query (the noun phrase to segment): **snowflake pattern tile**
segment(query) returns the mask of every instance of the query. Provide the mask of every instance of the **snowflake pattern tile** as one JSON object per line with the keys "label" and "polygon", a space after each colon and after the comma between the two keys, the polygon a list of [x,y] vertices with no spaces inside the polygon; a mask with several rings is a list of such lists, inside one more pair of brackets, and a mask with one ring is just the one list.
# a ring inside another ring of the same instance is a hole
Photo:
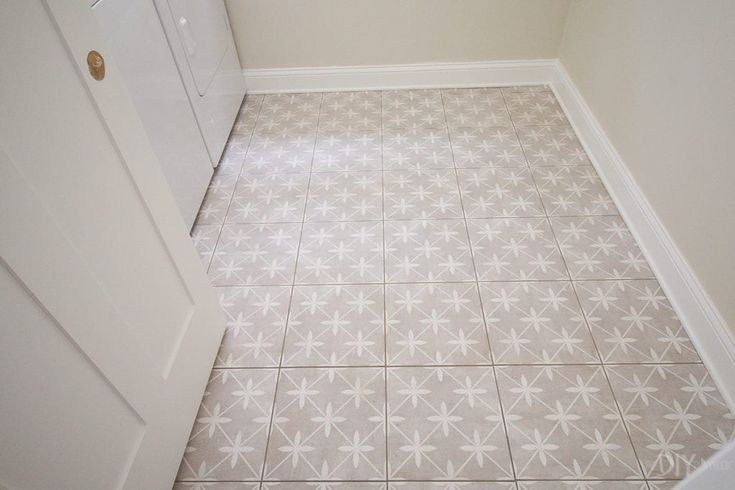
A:
{"label": "snowflake pattern tile", "polygon": [[287,366],[329,366],[384,365],[384,320],[383,285],[331,285],[329,286],[299,286],[294,289],[288,326],[288,333],[284,350],[283,364]]}
{"label": "snowflake pattern tile", "polygon": [[309,186],[309,194],[306,215],[306,221],[331,221],[382,220],[382,172],[326,172],[312,174]]}
{"label": "snowflake pattern tile", "polygon": [[389,365],[489,364],[491,361],[477,288],[474,284],[460,283],[446,283],[438,284],[410,284],[388,285],[386,292],[387,344]]}
{"label": "snowflake pattern tile", "polygon": [[464,220],[422,220],[420,221],[398,221],[385,223],[386,282],[438,282],[471,281],[475,279]]}
{"label": "snowflake pattern tile", "polygon": [[309,368],[309,369],[281,369],[266,463],[265,480],[385,480],[385,377],[383,368]]}

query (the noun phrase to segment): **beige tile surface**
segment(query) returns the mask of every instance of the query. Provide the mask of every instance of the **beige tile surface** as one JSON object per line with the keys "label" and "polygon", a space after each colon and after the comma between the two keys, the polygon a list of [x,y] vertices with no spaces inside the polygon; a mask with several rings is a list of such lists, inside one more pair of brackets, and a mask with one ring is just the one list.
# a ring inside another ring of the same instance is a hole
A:
{"label": "beige tile surface", "polygon": [[336,489],[668,490],[735,436],[735,417],[729,412],[681,323],[548,86],[291,94],[247,96],[190,236],[217,293],[228,325],[177,479],[175,490]]}

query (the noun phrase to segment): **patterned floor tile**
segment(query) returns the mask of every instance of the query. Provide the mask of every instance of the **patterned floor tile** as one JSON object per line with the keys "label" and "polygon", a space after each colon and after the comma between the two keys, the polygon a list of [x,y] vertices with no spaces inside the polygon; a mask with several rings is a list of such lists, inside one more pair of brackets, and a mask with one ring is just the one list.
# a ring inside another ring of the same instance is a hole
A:
{"label": "patterned floor tile", "polygon": [[686,332],[656,280],[630,280],[628,281],[583,281],[575,284],[581,303],[604,362],[612,363],[645,362],[700,362],[699,357]]}
{"label": "patterned floor tile", "polygon": [[256,133],[253,137],[243,165],[243,173],[262,174],[285,173],[295,173],[308,172],[311,168],[315,145],[315,133],[279,135],[281,134],[264,134],[260,135]]}
{"label": "patterned floor tile", "polygon": [[533,175],[546,210],[549,216],[609,215],[617,214],[617,210],[598,175],[591,166],[558,166],[556,167],[537,167],[532,169]]}
{"label": "patterned floor tile", "polygon": [[522,479],[618,479],[641,478],[639,466],[601,367],[584,366],[533,367],[529,366],[496,367],[501,396],[517,478]]}
{"label": "patterned floor tile", "polygon": [[460,283],[447,283],[445,284],[410,284],[388,285],[386,292],[387,344],[389,365],[487,364],[491,362],[490,354],[477,289],[474,284]]}
{"label": "patterned floor tile", "polygon": [[361,220],[382,220],[382,172],[338,172],[314,173],[311,177],[306,214],[306,221],[338,221]]}
{"label": "patterned floor tile", "polygon": [[266,460],[265,480],[385,480],[385,380],[383,368],[311,368],[307,369],[283,369],[280,375],[273,422]]}
{"label": "patterned floor tile", "polygon": [[278,367],[286,326],[291,290],[290,286],[257,286],[249,287],[217,288],[220,305],[225,314],[227,325],[220,349],[215,360],[215,367]]}
{"label": "patterned floor tile", "polygon": [[565,481],[526,481],[518,482],[518,490],[649,490],[645,481],[606,481],[602,480],[594,481],[581,481],[567,480]]}
{"label": "patterned floor tile", "polygon": [[386,483],[359,482],[350,481],[348,482],[264,482],[260,490],[331,490],[335,489],[356,490],[386,490]]}
{"label": "patterned floor tile", "polygon": [[248,95],[245,96],[232,130],[232,134],[237,134],[250,135],[255,128],[258,116],[264,97],[263,95]]}
{"label": "patterned floor tile", "polygon": [[173,487],[173,490],[258,490],[261,488],[259,483],[235,482],[216,482],[212,481],[210,482],[176,482]]}
{"label": "patterned floor tile", "polygon": [[458,169],[458,175],[462,201],[466,216],[470,218],[511,217],[521,217],[544,216],[544,211],[530,171],[525,168],[485,168],[481,169]]}
{"label": "patterned floor tile", "polygon": [[512,123],[500,89],[494,88],[477,88],[475,89],[448,89],[442,90],[445,112],[449,127],[471,128],[482,127],[511,127]]}
{"label": "patterned floor tile", "polygon": [[338,130],[357,131],[381,131],[381,91],[368,91],[366,92],[349,92],[325,93],[322,104],[319,121],[319,131],[334,131]]}
{"label": "patterned floor tile", "polygon": [[195,224],[191,233],[191,239],[202,261],[205,271],[208,269],[219,235],[221,226],[217,225]]}
{"label": "patterned floor tile", "polygon": [[441,218],[457,218],[463,216],[457,180],[454,170],[422,170],[388,171],[384,172],[384,207],[385,219],[418,219]]}
{"label": "patterned floor tile", "polygon": [[524,92],[517,92],[504,95],[510,115],[515,126],[556,125],[568,124],[567,118],[552,92],[542,91],[528,91]]}
{"label": "patterned floor tile", "polygon": [[382,125],[384,130],[392,128],[445,128],[446,124],[440,90],[394,90],[382,92]]}
{"label": "patterned floor tile", "polygon": [[340,285],[336,286],[298,286],[294,290],[288,325],[288,332],[284,348],[283,364],[287,366],[331,366],[384,365],[384,305],[382,285]]}
{"label": "patterned floor tile", "polygon": [[388,441],[389,479],[451,480],[455,479],[492,480],[513,479],[509,454],[492,367],[452,367],[446,368],[406,367],[388,369]]}
{"label": "patterned floor tile", "polygon": [[549,282],[481,283],[480,288],[494,362],[501,364],[549,364],[600,363],[599,357],[570,282]]}
{"label": "patterned floor tile", "polygon": [[217,167],[217,173],[224,174],[236,174],[240,172],[251,141],[251,133],[243,134],[231,134],[226,144]]}
{"label": "patterned floor tile", "polygon": [[580,165],[591,165],[588,157],[573,130],[570,126],[550,126],[522,127],[518,128],[518,136],[529,164],[533,166]]}
{"label": "patterned floor tile", "polygon": [[519,85],[506,87],[501,88],[502,93],[505,95],[511,96],[519,92],[552,92],[551,86],[547,85]]}
{"label": "patterned floor tile", "polygon": [[245,173],[239,177],[225,221],[231,223],[300,222],[303,218],[309,174],[305,173],[297,174],[276,174],[262,175]]}
{"label": "patterned floor tile", "polygon": [[559,280],[568,279],[561,254],[556,244],[548,222],[543,218],[502,218],[498,219],[476,219],[468,220],[469,230],[475,265],[480,281],[543,280]]}
{"label": "patterned floor tile", "polygon": [[197,225],[206,224],[219,224],[223,223],[233,194],[238,177],[237,174],[221,174],[214,175],[209,185],[196,219]]}
{"label": "patterned floor tile", "polygon": [[287,285],[292,284],[300,233],[300,224],[226,224],[223,228],[209,270],[209,278],[215,286],[274,285]]}
{"label": "patterned floor tile", "polygon": [[336,171],[382,170],[382,156],[381,135],[380,131],[320,131],[317,137],[313,165],[313,172]]}
{"label": "patterned floor tile", "polygon": [[648,482],[650,490],[672,490],[681,482],[678,480],[649,481]]}
{"label": "patterned floor tile", "polygon": [[385,129],[383,136],[383,154],[384,168],[388,170],[453,168],[454,166],[448,132],[445,128],[437,129],[416,128],[412,129],[401,128],[399,129]]}
{"label": "patterned floor tile", "polygon": [[286,132],[309,133],[315,132],[317,128],[319,113],[322,97],[321,93],[303,93],[299,94],[280,94],[266,95],[262,103],[255,130],[255,135],[262,135],[268,133],[281,133]]}
{"label": "patterned floor tile", "polygon": [[552,227],[558,240],[567,266],[574,280],[589,279],[629,279],[652,278],[653,274],[648,264],[630,232],[619,216],[601,216],[599,217],[579,217],[551,218]]}
{"label": "patterned floor tile", "polygon": [[208,480],[251,481],[260,479],[265,453],[267,436],[275,392],[277,371],[258,369],[236,370],[228,369],[224,370],[214,369],[210,378],[178,473],[177,480]]}
{"label": "patterned floor tile", "polygon": [[376,283],[383,282],[383,243],[382,226],[380,222],[340,222],[338,223],[306,223],[303,230],[301,248],[299,254],[296,282],[300,284]]}
{"label": "patterned floor tile", "polygon": [[423,220],[421,221],[398,221],[385,223],[386,276],[387,282],[419,282],[423,281],[434,282],[471,281],[475,278],[464,220],[437,220],[431,221]]}
{"label": "patterned floor tile", "polygon": [[423,489],[444,490],[516,490],[516,484],[512,482],[501,482],[483,481],[473,482],[472,481],[439,481],[431,482],[427,481],[409,482],[389,482],[389,490],[419,490]]}
{"label": "patterned floor tile", "polygon": [[735,418],[729,411],[704,366],[700,364],[681,364],[677,365],[645,365],[611,366],[607,368],[611,383],[629,429],[635,448],[648,478],[683,478],[706,459],[735,438]]}
{"label": "patterned floor tile", "polygon": [[450,133],[452,150],[456,167],[461,168],[506,167],[526,167],[526,160],[521,146],[513,128],[495,127],[497,128],[451,128]]}

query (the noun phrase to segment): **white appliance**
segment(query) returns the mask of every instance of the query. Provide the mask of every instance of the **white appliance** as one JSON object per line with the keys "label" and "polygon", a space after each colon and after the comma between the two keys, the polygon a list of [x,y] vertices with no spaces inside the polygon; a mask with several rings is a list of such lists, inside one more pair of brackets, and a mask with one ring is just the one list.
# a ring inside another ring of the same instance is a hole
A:
{"label": "white appliance", "polygon": [[231,31],[224,0],[155,0],[156,5],[182,78],[190,99],[212,162],[216,166],[223,151],[246,90],[245,83]]}
{"label": "white appliance", "polygon": [[189,227],[193,224],[215,167],[218,163],[245,93],[245,85],[223,0],[97,0],[92,2],[92,10],[101,27],[116,65],[120,70],[185,221]]}

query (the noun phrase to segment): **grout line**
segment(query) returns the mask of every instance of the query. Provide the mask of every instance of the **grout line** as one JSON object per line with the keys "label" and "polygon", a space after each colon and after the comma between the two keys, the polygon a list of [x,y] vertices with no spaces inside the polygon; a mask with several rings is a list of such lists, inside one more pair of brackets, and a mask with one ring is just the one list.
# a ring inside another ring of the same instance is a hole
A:
{"label": "grout line", "polygon": [[[492,367],[493,380],[495,384],[497,400],[507,447],[511,470],[514,480],[517,476],[517,473],[511,447],[507,422],[505,416],[505,410],[503,406],[498,379],[497,372],[494,363],[494,356],[485,314],[485,310],[479,286],[480,282],[475,260],[466,212],[464,205],[459,175],[454,156],[454,151],[450,131],[447,129],[448,138],[450,143],[450,149],[453,163],[455,163],[455,175],[458,193],[464,221],[468,247],[475,277],[475,287],[480,307],[480,312],[482,319],[489,354]],[[445,118],[446,123],[446,109],[444,101],[444,96],[442,91],[441,95]]]}
{"label": "grout line", "polygon": [[[303,235],[304,227],[304,222],[307,210],[307,206],[310,182],[311,182],[311,172],[309,172],[309,178],[307,183],[306,194],[303,207],[301,227],[299,237],[296,253],[292,283],[283,335],[283,339],[279,358],[277,378],[273,398],[273,402],[266,440],[261,471],[261,481],[264,479],[265,475],[269,445],[273,429],[273,423],[275,416],[278,393],[278,389],[281,378],[281,374],[285,353],[287,334],[288,336],[288,326],[290,318],[295,288],[296,276],[298,269],[298,263]],[[314,154],[315,156],[315,145],[312,149],[310,168],[313,164]],[[319,111],[321,111],[321,106],[324,97],[321,93]]]}
{"label": "grout line", "polygon": [[[621,408],[614,391],[603,362],[603,357],[599,349],[588,320],[587,315],[583,308],[576,289],[574,286],[573,279],[560,243],[550,219],[544,200],[541,197],[541,204],[546,216],[546,221],[561,257],[562,263],[572,285],[572,290],[577,306],[582,314],[588,334],[591,340],[597,356],[600,362],[601,371],[606,382],[612,398],[617,410],[621,426],[625,432],[637,463],[641,477],[645,478],[646,475],[641,461],[637,453],[632,437],[628,428]],[[538,194],[541,195],[535,175],[531,172],[529,167],[529,171],[531,175],[531,179],[535,186]],[[524,156],[528,162],[524,147],[521,145]]]}

